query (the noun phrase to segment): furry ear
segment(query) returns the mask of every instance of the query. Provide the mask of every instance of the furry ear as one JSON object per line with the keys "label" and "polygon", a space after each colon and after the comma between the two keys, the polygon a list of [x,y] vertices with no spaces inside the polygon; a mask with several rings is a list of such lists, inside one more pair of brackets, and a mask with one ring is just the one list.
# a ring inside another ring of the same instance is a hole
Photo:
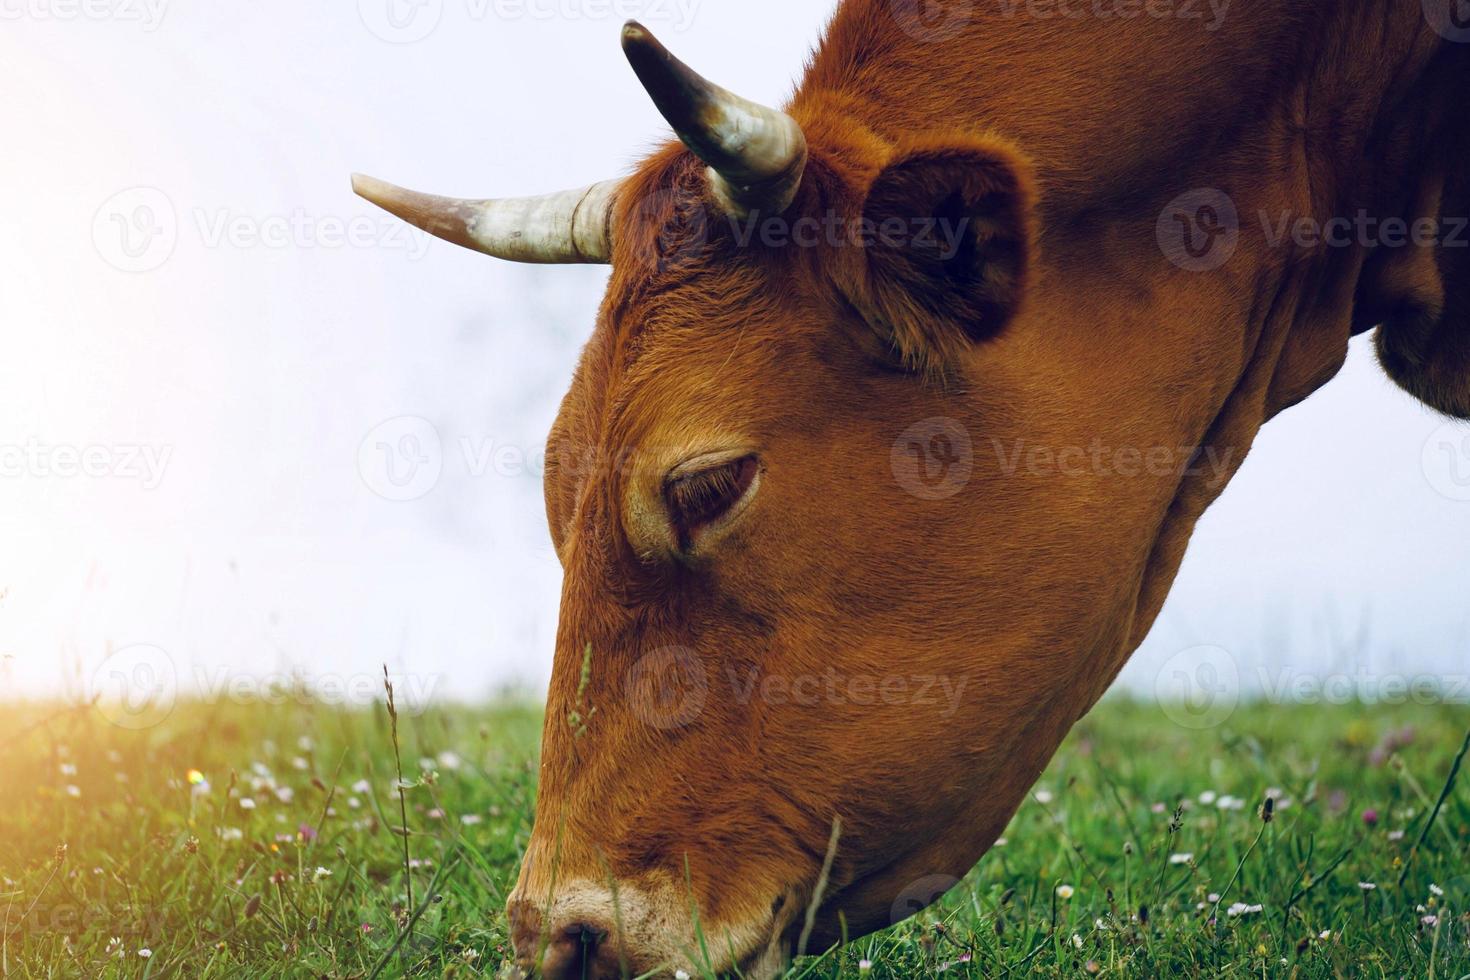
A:
{"label": "furry ear", "polygon": [[1033,242],[1033,194],[1029,163],[1011,144],[993,137],[933,136],[900,144],[867,189],[858,234],[862,255],[848,299],[886,340],[905,367],[918,371],[949,371],[971,345],[998,333],[1015,313],[1023,297]]}

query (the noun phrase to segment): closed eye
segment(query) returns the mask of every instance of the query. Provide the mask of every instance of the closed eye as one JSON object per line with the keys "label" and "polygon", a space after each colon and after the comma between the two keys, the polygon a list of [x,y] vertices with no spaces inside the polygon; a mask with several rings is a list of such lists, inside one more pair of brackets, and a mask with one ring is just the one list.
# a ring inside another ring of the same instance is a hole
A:
{"label": "closed eye", "polygon": [[749,498],[760,471],[759,462],[755,455],[745,455],[714,465],[688,472],[679,472],[666,479],[664,486],[664,500],[674,534],[681,551],[689,551],[701,535],[727,523],[742,507]]}

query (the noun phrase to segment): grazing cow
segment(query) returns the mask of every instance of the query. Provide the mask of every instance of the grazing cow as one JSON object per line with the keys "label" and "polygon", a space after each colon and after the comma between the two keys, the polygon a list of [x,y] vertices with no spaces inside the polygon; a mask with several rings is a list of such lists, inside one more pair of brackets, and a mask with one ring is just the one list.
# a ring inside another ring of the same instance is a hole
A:
{"label": "grazing cow", "polygon": [[752,104],[700,78],[634,22],[623,29],[625,55],[677,136],[624,179],[531,200],[459,201],[354,178],[359,193],[439,237],[522,262],[610,262],[607,295],[549,438],[545,506],[565,580],[544,731],[536,823],[508,910],[519,964],[553,978],[703,967],[768,977],[795,953],[883,927],[933,897],[924,883],[964,874],[994,841],[1070,727],[1107,688],[1158,613],[1196,521],[1240,464],[1261,424],[1335,375],[1352,334],[1376,327],[1378,354],[1392,379],[1438,411],[1470,417],[1470,114],[1470,28],[1462,0],[1251,0],[1206,9],[1204,4],[844,0],[784,112]]}

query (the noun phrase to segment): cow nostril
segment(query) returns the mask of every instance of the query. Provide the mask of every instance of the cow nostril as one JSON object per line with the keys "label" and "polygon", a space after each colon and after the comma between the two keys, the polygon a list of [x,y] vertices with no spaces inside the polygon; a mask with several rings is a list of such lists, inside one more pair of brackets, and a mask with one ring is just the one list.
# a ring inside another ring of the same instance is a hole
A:
{"label": "cow nostril", "polygon": [[585,958],[590,958],[595,953],[598,946],[606,937],[606,932],[593,925],[582,922],[578,922],[569,925],[563,929],[563,937],[580,945]]}

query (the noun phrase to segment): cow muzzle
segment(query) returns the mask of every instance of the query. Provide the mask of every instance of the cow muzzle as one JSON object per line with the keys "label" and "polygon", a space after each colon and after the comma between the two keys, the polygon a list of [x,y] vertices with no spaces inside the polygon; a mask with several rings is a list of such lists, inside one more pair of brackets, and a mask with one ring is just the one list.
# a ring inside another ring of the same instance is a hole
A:
{"label": "cow muzzle", "polygon": [[689,904],[672,888],[652,890],[627,883],[610,886],[584,881],[559,883],[549,901],[533,899],[527,889],[517,888],[510,897],[507,910],[516,964],[523,977],[538,977],[544,980],[614,980],[621,977],[674,976],[679,969],[693,975],[739,967],[743,976],[757,980],[775,975],[788,957],[781,937],[788,923],[779,913],[736,925],[700,921],[697,935]]}

